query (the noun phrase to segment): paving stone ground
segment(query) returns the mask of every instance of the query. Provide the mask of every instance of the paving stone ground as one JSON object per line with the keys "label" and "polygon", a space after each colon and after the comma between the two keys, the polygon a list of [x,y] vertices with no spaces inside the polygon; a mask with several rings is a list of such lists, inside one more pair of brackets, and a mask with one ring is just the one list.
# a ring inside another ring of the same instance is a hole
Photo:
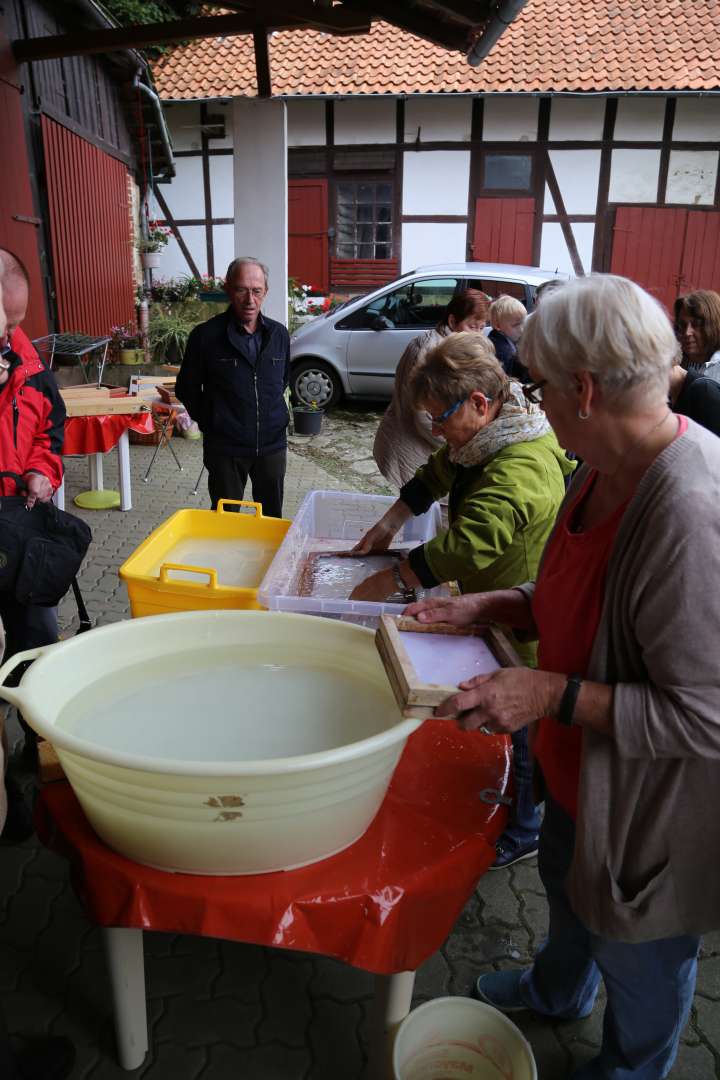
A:
{"label": "paving stone ground", "polygon": [[[160,1080],[352,1080],[363,1076],[372,976],[331,960],[245,945],[167,934],[146,934],[146,960],[150,1048],[145,1064],[132,1076]],[[31,840],[20,846],[0,848],[0,993],[11,1030],[69,1035],[77,1045],[78,1059],[72,1080],[116,1080],[127,1075],[116,1064],[109,992],[98,931],[87,921],[70,885],[66,862]],[[546,909],[534,859],[484,876],[445,944],[417,973],[416,1003],[446,994],[469,994],[478,972],[527,964],[546,930]],[[173,444],[185,469],[179,473],[167,451],[162,451],[148,485],[140,482],[153,451],[143,446],[131,448],[134,510],[84,513],[94,531],[94,543],[80,578],[92,620],[100,625],[130,617],[126,593],[116,569],[151,530],[181,506],[209,507],[205,483],[197,496],[191,494],[201,468],[201,445],[176,438]],[[353,407],[327,417],[323,434],[312,439],[291,438],[285,513],[292,517],[306,491],[316,488],[390,493],[372,466],[372,437],[381,410]],[[707,936],[700,961],[697,993],[672,1080],[711,1080],[720,1076],[720,933]],[[573,1066],[593,1056],[601,1037],[602,1003],[600,999],[590,1019],[578,1023],[550,1024],[521,1014],[516,1018],[535,1052],[540,1080],[565,1080]],[[85,459],[70,459],[67,472],[67,501],[88,485]],[[72,633],[75,623],[74,602],[65,600],[59,609],[63,633]],[[114,453],[106,459],[106,487],[118,482]],[[17,739],[17,727],[10,721],[10,735]]]}

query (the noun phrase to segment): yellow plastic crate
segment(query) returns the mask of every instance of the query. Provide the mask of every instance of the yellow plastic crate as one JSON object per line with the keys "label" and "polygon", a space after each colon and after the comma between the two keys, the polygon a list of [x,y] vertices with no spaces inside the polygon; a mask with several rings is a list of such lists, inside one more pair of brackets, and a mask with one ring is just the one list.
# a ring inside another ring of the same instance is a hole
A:
{"label": "yellow plastic crate", "polygon": [[[257,599],[257,589],[268,566],[291,524],[289,520],[264,517],[260,503],[221,500],[216,510],[181,509],[151,533],[119,569],[120,578],[126,583],[133,618],[178,611],[217,609],[264,609]],[[226,511],[228,505],[251,508],[255,514]]]}

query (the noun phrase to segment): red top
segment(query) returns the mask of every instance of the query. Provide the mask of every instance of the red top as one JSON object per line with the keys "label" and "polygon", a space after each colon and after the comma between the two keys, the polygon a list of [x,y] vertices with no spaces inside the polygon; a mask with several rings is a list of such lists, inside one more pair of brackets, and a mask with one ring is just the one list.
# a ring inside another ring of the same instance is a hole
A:
{"label": "red top", "polygon": [[[22,329],[17,327],[10,338],[11,366],[9,377],[0,394],[0,469],[15,472],[22,475],[31,470],[44,475],[55,490],[60,484],[64,475],[61,456],[65,408],[53,374],[44,367],[31,343]],[[14,495],[17,489],[13,480],[3,478],[0,482],[0,493]]]}
{"label": "red top", "polygon": [[[588,497],[598,473],[592,470],[577,497],[565,513],[544,556],[532,603],[533,617],[539,633],[538,669],[585,677],[602,612],[608,564],[618,529],[629,500],[620,505],[608,518],[589,530],[575,533],[568,527],[577,508]],[[554,718],[544,717],[540,721],[533,751],[540,764],[550,796],[574,819],[577,815],[577,801],[582,739],[582,727],[560,725]],[[687,419],[680,416],[676,438],[687,429]]]}

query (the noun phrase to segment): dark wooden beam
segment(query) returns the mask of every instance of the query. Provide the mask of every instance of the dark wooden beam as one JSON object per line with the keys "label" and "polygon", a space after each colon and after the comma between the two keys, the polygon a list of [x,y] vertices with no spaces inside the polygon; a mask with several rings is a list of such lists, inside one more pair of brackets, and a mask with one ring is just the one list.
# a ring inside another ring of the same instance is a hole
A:
{"label": "dark wooden beam", "polygon": [[437,10],[439,15],[450,13],[454,17],[464,22],[470,27],[483,27],[488,21],[492,5],[488,3],[481,3],[475,0],[439,0],[425,0],[431,9]]}
{"label": "dark wooden beam", "polygon": [[[258,24],[258,18],[253,12],[201,17],[108,29],[86,30],[60,35],[14,40],[12,47],[17,63],[54,59],[72,55],[88,55],[130,49],[139,49],[191,39],[225,36],[254,32]],[[262,5],[260,15],[265,26],[275,29],[293,29],[309,25],[327,32],[343,34],[368,32],[370,25],[370,17],[353,12],[343,6],[324,9],[307,7],[308,17],[302,16],[300,4],[279,4],[267,3]]]}
{"label": "dark wooden beam", "polygon": [[265,27],[256,27],[253,34],[258,98],[270,98],[272,92],[270,62],[267,32]]}

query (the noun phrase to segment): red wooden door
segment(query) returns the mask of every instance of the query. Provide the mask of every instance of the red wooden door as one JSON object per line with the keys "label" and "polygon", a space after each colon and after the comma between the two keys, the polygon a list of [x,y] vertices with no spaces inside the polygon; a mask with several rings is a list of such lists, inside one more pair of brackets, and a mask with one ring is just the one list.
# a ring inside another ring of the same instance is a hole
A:
{"label": "red wooden door", "polygon": [[58,330],[80,332],[93,335],[107,335],[113,325],[125,324],[135,317],[134,285],[132,265],[133,241],[128,187],[129,175],[124,164],[43,115],[42,126],[50,216],[53,269],[58,311]]}
{"label": "red wooden door", "polygon": [[48,330],[38,246],[36,218],[29,178],[29,168],[19,88],[0,78],[0,137],[6,152],[11,153],[12,161],[8,158],[2,172],[0,187],[0,246],[16,255],[22,262],[29,276],[30,296],[28,312],[22,327],[31,339],[47,334]]}
{"label": "red wooden door", "polygon": [[475,206],[475,218],[472,251],[473,260],[480,262],[497,262],[524,265],[533,265],[533,240],[536,206],[534,198],[477,198]]}
{"label": "red wooden door", "polygon": [[659,208],[618,207],[615,215],[610,272],[629,278],[642,286],[670,310],[679,292],[688,211]]}
{"label": "red wooden door", "polygon": [[323,294],[327,294],[329,286],[328,201],[327,181],[323,179],[311,180],[290,180],[288,186],[288,220],[289,244],[288,248],[289,274],[303,284],[308,284]]}
{"label": "red wooden door", "polygon": [[720,292],[720,213],[709,211],[688,211],[684,247],[679,278],[679,294],[701,289],[711,289]]}

